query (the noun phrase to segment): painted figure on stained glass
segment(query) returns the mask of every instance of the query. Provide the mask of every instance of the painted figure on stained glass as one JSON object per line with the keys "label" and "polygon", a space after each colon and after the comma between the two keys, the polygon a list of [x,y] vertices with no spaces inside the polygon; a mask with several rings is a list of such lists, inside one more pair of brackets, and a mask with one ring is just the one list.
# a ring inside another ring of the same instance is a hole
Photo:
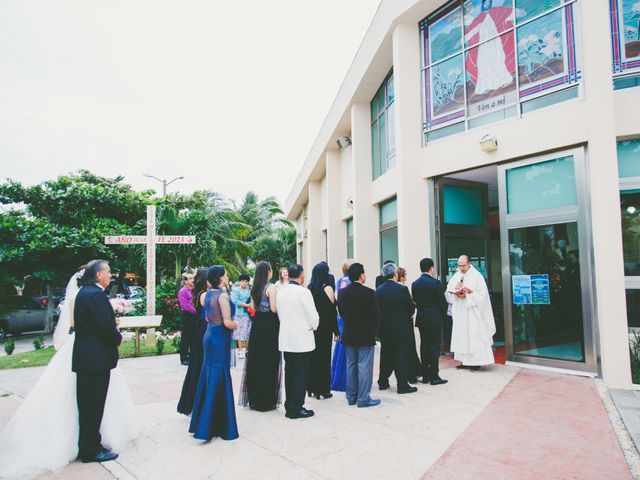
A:
{"label": "painted figure on stained glass", "polygon": [[464,5],[465,43],[470,46],[477,45],[467,52],[466,58],[468,114],[474,115],[505,107],[516,100],[515,89],[515,57],[513,33],[509,32],[499,35],[513,26],[513,8],[511,0],[468,0]]}

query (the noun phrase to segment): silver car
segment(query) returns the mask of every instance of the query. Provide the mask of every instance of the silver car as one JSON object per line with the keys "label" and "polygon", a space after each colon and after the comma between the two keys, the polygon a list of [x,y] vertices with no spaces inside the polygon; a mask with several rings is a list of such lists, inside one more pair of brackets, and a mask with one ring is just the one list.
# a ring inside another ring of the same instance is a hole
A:
{"label": "silver car", "polygon": [[8,334],[18,334],[24,332],[42,330],[45,328],[47,313],[47,308],[38,303],[30,297],[22,296],[13,296],[0,299],[0,340],[4,339]]}

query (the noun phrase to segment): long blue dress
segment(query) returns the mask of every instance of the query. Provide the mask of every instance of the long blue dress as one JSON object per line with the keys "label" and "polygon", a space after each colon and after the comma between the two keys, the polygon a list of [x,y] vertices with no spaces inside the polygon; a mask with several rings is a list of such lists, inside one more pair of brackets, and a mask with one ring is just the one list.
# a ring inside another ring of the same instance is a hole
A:
{"label": "long blue dress", "polygon": [[[331,370],[331,390],[338,391],[346,391],[346,352],[341,341],[344,323],[339,313],[338,313],[337,317],[340,339],[335,344],[332,361]],[[345,275],[336,281],[336,301],[339,297],[340,291],[351,283],[347,276]]]}
{"label": "long blue dress", "polygon": [[224,326],[222,314],[218,301],[223,292],[218,289],[209,289],[205,299],[204,314],[208,323],[203,342],[204,355],[201,373],[195,398],[189,431],[195,438],[208,441],[217,436],[225,440],[233,440],[239,437],[237,426],[230,368],[231,338],[231,331]]}

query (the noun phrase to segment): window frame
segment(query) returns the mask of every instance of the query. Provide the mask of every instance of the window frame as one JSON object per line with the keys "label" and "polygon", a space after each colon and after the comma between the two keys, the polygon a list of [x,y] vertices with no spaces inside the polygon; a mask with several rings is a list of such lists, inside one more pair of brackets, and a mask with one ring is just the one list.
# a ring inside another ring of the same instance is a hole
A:
{"label": "window frame", "polygon": [[[375,180],[384,174],[395,165],[396,150],[395,133],[395,100],[394,73],[392,68],[386,76],[370,103],[372,142],[371,146],[372,170],[372,179]],[[384,105],[381,109],[380,103],[380,99],[384,99]],[[383,137],[384,139],[384,153],[381,147]],[[376,139],[379,146],[376,151],[375,144]],[[391,99],[389,99],[389,91],[393,92]],[[384,130],[384,136],[381,135],[381,130]],[[391,122],[389,121],[392,116],[394,116]],[[394,143],[389,142],[392,138]],[[377,136],[373,133],[377,131]],[[389,127],[393,124],[393,128]]]}

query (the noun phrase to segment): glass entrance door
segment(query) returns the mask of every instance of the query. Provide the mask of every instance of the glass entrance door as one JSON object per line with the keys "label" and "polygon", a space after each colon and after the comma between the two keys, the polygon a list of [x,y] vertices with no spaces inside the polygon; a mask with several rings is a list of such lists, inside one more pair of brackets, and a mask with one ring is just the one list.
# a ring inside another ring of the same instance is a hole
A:
{"label": "glass entrance door", "polygon": [[500,166],[498,172],[500,204],[505,324],[508,359],[519,362],[594,372],[597,368],[592,324],[593,310],[590,252],[589,217],[586,211],[584,161],[583,151],[580,149],[544,157]]}

